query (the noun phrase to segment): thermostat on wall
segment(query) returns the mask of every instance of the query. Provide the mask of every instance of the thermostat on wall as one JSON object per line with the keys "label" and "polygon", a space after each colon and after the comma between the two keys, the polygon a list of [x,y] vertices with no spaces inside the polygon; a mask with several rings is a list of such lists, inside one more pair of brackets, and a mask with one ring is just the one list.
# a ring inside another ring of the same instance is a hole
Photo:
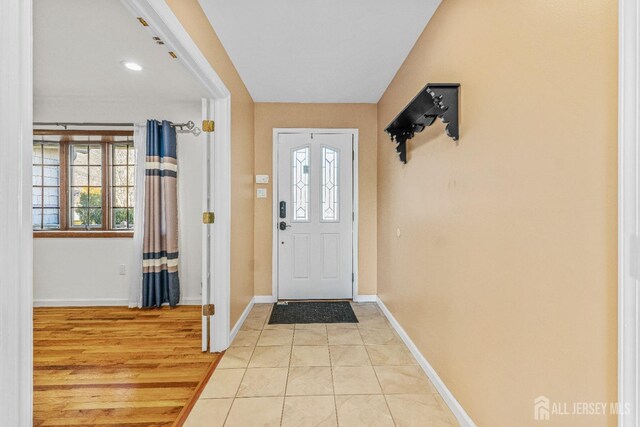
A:
{"label": "thermostat on wall", "polygon": [[269,183],[269,176],[267,175],[256,175],[256,184],[265,184]]}

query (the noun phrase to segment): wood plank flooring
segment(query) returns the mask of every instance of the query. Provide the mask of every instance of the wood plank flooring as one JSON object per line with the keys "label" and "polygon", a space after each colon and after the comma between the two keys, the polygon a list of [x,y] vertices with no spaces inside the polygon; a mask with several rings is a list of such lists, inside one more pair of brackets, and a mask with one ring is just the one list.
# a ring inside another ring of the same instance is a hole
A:
{"label": "wood plank flooring", "polygon": [[118,425],[123,426],[168,426],[173,424],[181,410],[192,396],[198,384],[218,355],[200,352],[201,328],[200,306],[181,306],[174,309],[138,310],[124,307],[34,308],[34,426]]}

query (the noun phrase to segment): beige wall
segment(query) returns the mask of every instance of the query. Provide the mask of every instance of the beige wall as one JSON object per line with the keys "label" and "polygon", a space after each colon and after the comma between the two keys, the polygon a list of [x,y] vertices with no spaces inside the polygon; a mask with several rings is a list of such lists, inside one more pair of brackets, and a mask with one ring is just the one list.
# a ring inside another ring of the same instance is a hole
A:
{"label": "beige wall", "polygon": [[231,327],[237,321],[254,294],[253,283],[253,241],[254,237],[253,222],[254,206],[253,191],[254,143],[254,102],[201,8],[197,0],[166,0],[171,8],[227,87],[231,94],[231,231],[233,237],[231,241]]}
{"label": "beige wall", "polygon": [[[376,248],[376,204],[376,164],[377,160],[376,143],[376,133],[377,121],[375,104],[297,104],[275,103],[255,103],[255,173],[273,175],[272,166],[273,128],[359,128],[359,295],[372,295],[377,293]],[[272,214],[272,198],[273,190],[270,179],[268,190],[268,198],[255,200],[255,295],[272,295],[272,233],[274,228]]]}
{"label": "beige wall", "polygon": [[[378,293],[478,426],[533,426],[533,400],[542,394],[554,401],[616,401],[616,226],[617,14],[615,1],[554,1],[444,0],[378,105]],[[461,134],[459,147],[446,136],[439,121],[409,142],[408,165],[401,165],[383,128],[427,82],[461,82]],[[548,426],[615,426],[615,417],[552,416]]]}

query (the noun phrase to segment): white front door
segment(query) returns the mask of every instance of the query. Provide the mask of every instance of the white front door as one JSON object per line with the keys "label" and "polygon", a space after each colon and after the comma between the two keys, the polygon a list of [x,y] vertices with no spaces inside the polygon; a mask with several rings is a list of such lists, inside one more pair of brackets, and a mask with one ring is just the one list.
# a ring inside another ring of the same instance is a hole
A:
{"label": "white front door", "polygon": [[326,133],[279,133],[277,137],[278,176],[276,232],[278,236],[278,299],[329,299],[352,298],[353,263],[352,255],[353,207],[353,133],[330,133],[327,129]]}

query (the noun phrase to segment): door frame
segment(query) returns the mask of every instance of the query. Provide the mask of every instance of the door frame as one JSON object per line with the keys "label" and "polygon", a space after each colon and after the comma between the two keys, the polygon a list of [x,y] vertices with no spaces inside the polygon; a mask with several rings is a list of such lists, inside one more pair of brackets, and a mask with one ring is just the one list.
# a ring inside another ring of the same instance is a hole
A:
{"label": "door frame", "polygon": [[[153,35],[160,37],[167,47],[174,52],[190,74],[206,89],[203,98],[203,115],[213,107],[213,118],[215,122],[212,145],[207,147],[207,154],[213,158],[209,163],[208,179],[205,186],[211,191],[209,205],[217,216],[214,225],[203,226],[203,255],[202,294],[216,307],[215,315],[211,316],[209,348],[211,352],[223,351],[229,346],[230,324],[230,231],[231,177],[231,94],[222,80],[205,57],[171,9],[164,0],[120,0],[136,17],[143,17]],[[207,245],[210,233],[214,235],[213,244]],[[207,316],[202,316],[202,326],[206,328]],[[207,200],[203,196],[203,207],[207,206]],[[203,338],[203,351],[207,349]]]}
{"label": "door frame", "polygon": [[640,407],[638,390],[640,386],[640,332],[639,328],[640,308],[640,294],[637,289],[640,284],[640,183],[638,177],[640,173],[640,94],[640,7],[636,0],[618,0],[619,27],[618,50],[619,55],[618,74],[618,401],[620,405],[629,404],[629,412],[621,411],[618,418],[618,426],[623,427],[636,427],[640,421]]}
{"label": "door frame", "polygon": [[352,238],[352,272],[353,276],[352,285],[352,297],[353,301],[358,301],[358,259],[359,211],[359,147],[358,140],[359,132],[357,128],[273,128],[272,151],[272,269],[272,292],[271,301],[274,302],[278,301],[278,233],[276,232],[278,220],[278,136],[282,134],[303,133],[348,134],[352,135],[353,140],[352,195],[352,213],[353,217]]}

